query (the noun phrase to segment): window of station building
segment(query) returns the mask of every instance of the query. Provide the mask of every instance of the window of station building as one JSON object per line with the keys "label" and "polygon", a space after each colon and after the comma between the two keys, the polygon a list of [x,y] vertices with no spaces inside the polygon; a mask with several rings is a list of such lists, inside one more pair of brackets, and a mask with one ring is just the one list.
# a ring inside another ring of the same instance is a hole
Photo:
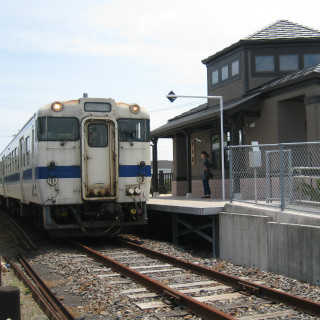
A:
{"label": "window of station building", "polygon": [[256,56],[255,59],[255,66],[256,72],[273,72],[275,68],[275,60],[273,55],[262,55],[260,56]]}
{"label": "window of station building", "polygon": [[[220,145],[221,143],[220,138],[220,134],[213,134],[211,139],[212,145],[212,167],[215,169],[221,169],[221,164]],[[225,168],[229,168],[229,150],[228,146],[230,143],[231,137],[231,133],[232,132],[228,131],[224,133],[224,164]]]}
{"label": "window of station building", "polygon": [[308,67],[318,64],[320,64],[320,53],[317,53],[313,54],[304,54],[303,59],[304,57],[304,66],[305,68]]}
{"label": "window of station building", "polygon": [[218,70],[214,70],[212,73],[212,85],[217,84],[219,81],[219,72]]}
{"label": "window of station building", "polygon": [[237,61],[232,62],[231,67],[231,76],[235,76],[239,74],[239,60],[235,60]]}
{"label": "window of station building", "polygon": [[218,84],[225,81],[228,83],[231,81],[235,80],[238,78],[232,79],[233,77],[237,77],[240,73],[240,63],[239,59],[235,60],[230,60],[227,62],[223,61],[220,65],[221,66],[216,66],[211,73],[211,85],[213,86],[220,85]]}
{"label": "window of station building", "polygon": [[289,54],[287,55],[280,55],[279,58],[280,67],[280,71],[291,71],[298,70],[299,64],[298,59],[298,55],[296,54]]}
{"label": "window of station building", "polygon": [[229,78],[229,67],[230,66],[226,65],[222,67],[221,70],[221,80],[223,81]]}

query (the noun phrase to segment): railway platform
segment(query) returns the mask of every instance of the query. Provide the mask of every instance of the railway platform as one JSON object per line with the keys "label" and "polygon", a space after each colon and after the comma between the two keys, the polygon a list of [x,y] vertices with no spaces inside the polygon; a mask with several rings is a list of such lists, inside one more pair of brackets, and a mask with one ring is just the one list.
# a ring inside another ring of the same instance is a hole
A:
{"label": "railway platform", "polygon": [[191,233],[195,233],[202,238],[210,242],[212,249],[213,257],[219,257],[219,213],[224,211],[225,204],[229,202],[218,199],[210,198],[187,198],[183,196],[174,196],[166,194],[155,197],[150,197],[147,206],[148,210],[167,213],[171,215],[172,221],[172,225],[173,243],[178,245],[179,237]]}

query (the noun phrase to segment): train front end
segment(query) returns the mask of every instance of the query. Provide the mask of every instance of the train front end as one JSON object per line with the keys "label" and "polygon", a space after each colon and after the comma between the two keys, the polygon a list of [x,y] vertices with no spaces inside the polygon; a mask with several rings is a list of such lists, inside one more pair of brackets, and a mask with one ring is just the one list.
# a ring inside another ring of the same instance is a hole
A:
{"label": "train front end", "polygon": [[[136,105],[117,103],[112,99],[82,98],[75,101],[71,101],[61,104],[57,103],[57,110],[51,109],[49,116],[40,111],[38,115],[38,123],[43,125],[38,130],[38,138],[45,134],[46,138],[38,139],[38,159],[40,166],[46,166],[45,174],[47,179],[40,180],[43,206],[43,226],[53,236],[77,236],[83,234],[91,236],[105,236],[112,237],[128,226],[136,226],[146,224],[147,218],[146,201],[148,200],[151,180],[149,114]],[[58,133],[54,139],[48,139],[52,130]],[[50,126],[50,122],[56,123]]]}

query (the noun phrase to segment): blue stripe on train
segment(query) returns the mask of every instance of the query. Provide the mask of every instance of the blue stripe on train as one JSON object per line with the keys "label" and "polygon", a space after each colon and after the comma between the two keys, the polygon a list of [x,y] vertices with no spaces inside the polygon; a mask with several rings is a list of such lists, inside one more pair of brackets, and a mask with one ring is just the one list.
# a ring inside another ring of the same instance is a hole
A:
{"label": "blue stripe on train", "polygon": [[[53,168],[45,167],[39,167],[35,168],[35,179],[47,179],[48,177],[65,178],[81,178],[81,166],[58,166]],[[149,177],[151,176],[151,165],[144,166],[146,167],[141,167],[137,165],[119,165],[119,177],[136,177],[141,175]],[[15,173],[4,178],[4,182],[7,183],[18,182],[20,179],[20,173]],[[23,180],[32,180],[32,169],[28,169],[23,171]]]}
{"label": "blue stripe on train", "polygon": [[138,165],[120,165],[119,168],[119,177],[136,177],[141,175],[149,177],[151,176],[151,166],[149,165],[143,166],[145,167],[141,167]]}
{"label": "blue stripe on train", "polygon": [[81,178],[81,167],[79,166],[57,166],[53,168],[45,167],[37,167],[35,171],[35,175],[36,179],[47,179],[48,177],[65,178]]}

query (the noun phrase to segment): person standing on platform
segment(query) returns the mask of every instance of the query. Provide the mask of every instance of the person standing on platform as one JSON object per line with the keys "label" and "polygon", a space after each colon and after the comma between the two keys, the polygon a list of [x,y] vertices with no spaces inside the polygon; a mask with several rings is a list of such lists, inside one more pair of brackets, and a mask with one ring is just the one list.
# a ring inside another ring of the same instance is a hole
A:
{"label": "person standing on platform", "polygon": [[200,198],[210,198],[211,194],[210,185],[209,187],[210,170],[211,164],[208,158],[210,157],[206,151],[202,151],[200,157],[201,155],[201,159],[203,159],[203,163],[202,176],[201,175],[204,191],[204,195]]}

